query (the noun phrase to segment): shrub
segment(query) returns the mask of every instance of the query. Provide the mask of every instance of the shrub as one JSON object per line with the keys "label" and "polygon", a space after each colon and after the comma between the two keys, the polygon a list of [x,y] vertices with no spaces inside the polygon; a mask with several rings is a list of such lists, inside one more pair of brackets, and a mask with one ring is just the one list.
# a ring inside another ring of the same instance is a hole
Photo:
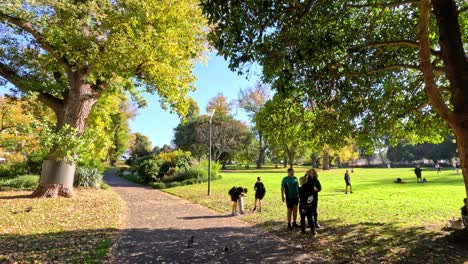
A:
{"label": "shrub", "polygon": [[76,187],[84,187],[99,188],[102,182],[102,175],[103,174],[99,173],[98,169],[91,167],[78,167],[75,172],[74,185]]}
{"label": "shrub", "polygon": [[145,160],[138,165],[138,174],[142,180],[146,183],[149,183],[157,180],[158,178],[159,166],[160,168],[158,161],[157,161],[153,159],[147,159],[149,160]]}
{"label": "shrub", "polygon": [[110,189],[110,187],[107,183],[103,182],[101,182],[100,187],[100,189],[106,190]]}
{"label": "shrub", "polygon": [[23,175],[28,172],[27,171],[26,168],[26,164],[21,162],[14,162],[16,163],[12,163],[0,164],[0,177],[13,177],[21,175]]}
{"label": "shrub", "polygon": [[34,189],[37,187],[39,180],[39,176],[35,175],[23,175],[25,176],[21,176],[10,179],[5,180],[2,182],[0,182],[1,187],[7,187],[17,189]]}
{"label": "shrub", "polygon": [[155,189],[165,189],[166,187],[166,185],[164,183],[160,182],[153,182],[155,183],[151,183],[150,186],[151,187]]}
{"label": "shrub", "polygon": [[182,181],[182,184],[185,185],[191,185],[196,184],[199,182],[195,179],[189,179]]}
{"label": "shrub", "polygon": [[167,183],[166,186],[167,188],[171,188],[180,186],[184,185],[180,182],[169,182],[171,183]]}

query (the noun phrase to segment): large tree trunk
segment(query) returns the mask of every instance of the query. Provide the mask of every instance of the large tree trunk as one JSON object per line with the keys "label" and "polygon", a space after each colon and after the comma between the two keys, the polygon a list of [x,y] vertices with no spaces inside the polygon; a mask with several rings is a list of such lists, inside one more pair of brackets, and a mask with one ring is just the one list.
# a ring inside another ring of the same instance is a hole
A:
{"label": "large tree trunk", "polygon": [[[40,100],[53,109],[57,117],[56,131],[58,131],[67,124],[76,129],[77,135],[80,136],[85,130],[86,121],[91,111],[92,107],[96,102],[100,94],[95,91],[89,84],[84,84],[83,77],[78,71],[70,74],[69,79],[70,89],[64,100],[51,99],[51,98],[43,95]],[[56,197],[57,195],[67,197],[73,197],[73,184],[75,168],[75,164],[70,164],[70,162],[65,160],[62,154],[56,152],[57,148],[53,146],[47,158],[44,162],[39,185],[32,195],[35,197]],[[68,163],[68,167],[64,164]]]}
{"label": "large tree trunk", "polygon": [[328,170],[330,169],[329,164],[330,164],[329,161],[329,155],[328,151],[323,151],[323,165],[322,169],[324,170]]}
{"label": "large tree trunk", "polygon": [[429,28],[430,20],[431,0],[422,0],[421,5],[419,26],[420,30],[419,34],[421,65],[425,85],[424,89],[434,110],[448,123],[453,130],[456,137],[465,187],[466,196],[468,197],[468,62],[463,45],[459,23],[457,6],[455,0],[434,0],[432,3],[433,10],[439,31],[439,43],[441,50],[441,56],[444,63],[444,67],[445,75],[450,84],[451,98],[451,102],[453,105],[453,111],[448,107],[442,97],[435,80],[433,67],[430,54]]}

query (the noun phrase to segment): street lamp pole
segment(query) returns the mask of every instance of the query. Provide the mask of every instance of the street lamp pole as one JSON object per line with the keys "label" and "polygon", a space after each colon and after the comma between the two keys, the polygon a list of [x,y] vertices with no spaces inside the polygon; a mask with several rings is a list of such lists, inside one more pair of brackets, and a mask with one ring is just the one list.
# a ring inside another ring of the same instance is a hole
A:
{"label": "street lamp pole", "polygon": [[212,121],[215,111],[215,109],[214,108],[210,116],[209,127],[209,152],[208,171],[208,196],[211,195],[211,169],[212,151]]}

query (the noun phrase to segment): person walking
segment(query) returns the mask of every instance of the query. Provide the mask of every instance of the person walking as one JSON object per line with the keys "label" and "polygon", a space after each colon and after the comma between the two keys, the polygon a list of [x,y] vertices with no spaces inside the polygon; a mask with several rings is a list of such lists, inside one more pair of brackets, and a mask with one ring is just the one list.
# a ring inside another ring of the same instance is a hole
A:
{"label": "person walking", "polygon": [[422,168],[421,170],[419,163],[414,170],[414,172],[417,178],[417,182],[419,183],[422,182]]}
{"label": "person walking", "polygon": [[348,190],[348,186],[351,194],[353,193],[352,191],[352,187],[351,182],[350,175],[348,170],[347,169],[344,176],[344,180],[346,185],[345,190],[345,194],[347,194]]}
{"label": "person walking", "polygon": [[[297,218],[297,209],[299,201],[298,180],[294,175],[294,171],[291,167],[287,171],[289,176],[284,177],[281,184],[281,190],[282,202],[286,202],[287,208],[287,218],[288,228],[290,231],[294,227],[299,228],[296,222]],[[291,225],[291,215],[293,222]]]}
{"label": "person walking", "polygon": [[254,186],[255,194],[255,203],[254,207],[252,211],[255,211],[257,208],[257,202],[258,204],[258,212],[261,212],[262,210],[262,199],[264,198],[266,191],[266,190],[262,181],[261,182],[261,177],[257,177],[257,181]]}

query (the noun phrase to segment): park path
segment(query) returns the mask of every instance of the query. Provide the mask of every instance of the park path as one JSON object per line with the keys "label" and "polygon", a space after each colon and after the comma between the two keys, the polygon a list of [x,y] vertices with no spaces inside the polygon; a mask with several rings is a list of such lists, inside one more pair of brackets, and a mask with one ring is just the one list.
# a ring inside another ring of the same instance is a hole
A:
{"label": "park path", "polygon": [[321,259],[313,257],[299,246],[288,245],[284,240],[265,232],[229,215],[223,215],[209,209],[169,194],[133,183],[116,176],[114,172],[108,171],[105,175],[104,179],[111,187],[127,204],[127,215],[126,224],[122,229],[118,239],[113,247],[110,259],[110,263],[238,263],[325,263]]}

